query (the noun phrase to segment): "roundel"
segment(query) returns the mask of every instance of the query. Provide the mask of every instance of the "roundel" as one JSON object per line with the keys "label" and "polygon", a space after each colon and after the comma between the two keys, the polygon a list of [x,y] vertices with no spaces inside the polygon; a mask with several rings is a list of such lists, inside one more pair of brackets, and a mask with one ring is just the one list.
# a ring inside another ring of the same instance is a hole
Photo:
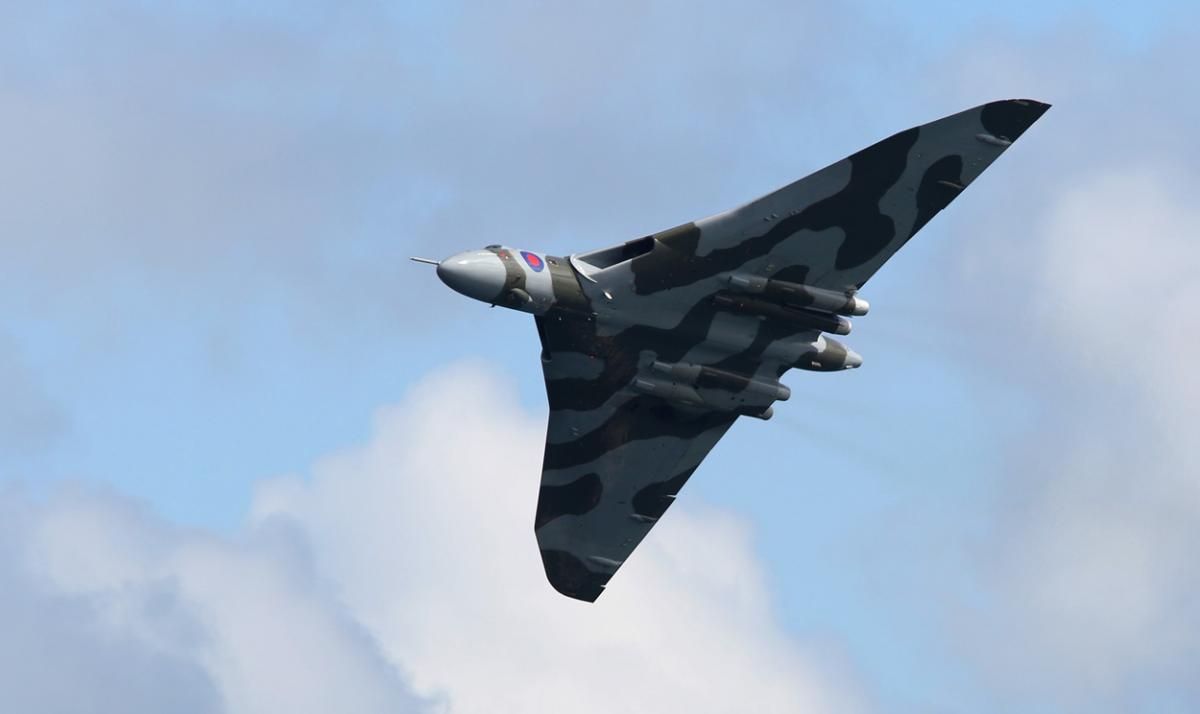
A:
{"label": "roundel", "polygon": [[525,261],[535,272],[541,272],[544,268],[544,262],[540,257],[527,251],[521,251],[520,253]]}

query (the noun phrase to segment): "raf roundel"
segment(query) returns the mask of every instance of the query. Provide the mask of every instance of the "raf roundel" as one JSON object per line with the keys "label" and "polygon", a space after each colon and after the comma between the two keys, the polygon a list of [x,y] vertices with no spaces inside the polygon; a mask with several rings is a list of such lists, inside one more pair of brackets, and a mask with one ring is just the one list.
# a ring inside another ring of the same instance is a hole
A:
{"label": "raf roundel", "polygon": [[541,272],[544,268],[544,261],[537,255],[527,251],[521,251],[520,253],[523,258],[530,268],[536,272]]}

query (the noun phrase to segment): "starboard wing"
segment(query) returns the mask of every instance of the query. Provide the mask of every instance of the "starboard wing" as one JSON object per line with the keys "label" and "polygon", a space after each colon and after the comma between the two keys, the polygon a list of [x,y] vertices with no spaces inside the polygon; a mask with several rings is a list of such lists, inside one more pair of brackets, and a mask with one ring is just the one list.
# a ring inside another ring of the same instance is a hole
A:
{"label": "starboard wing", "polygon": [[836,291],[857,289],[936,214],[947,206],[1047,110],[1050,105],[1023,98],[988,103],[896,134],[740,208],[677,227],[628,244],[635,292],[643,297],[740,271]]}

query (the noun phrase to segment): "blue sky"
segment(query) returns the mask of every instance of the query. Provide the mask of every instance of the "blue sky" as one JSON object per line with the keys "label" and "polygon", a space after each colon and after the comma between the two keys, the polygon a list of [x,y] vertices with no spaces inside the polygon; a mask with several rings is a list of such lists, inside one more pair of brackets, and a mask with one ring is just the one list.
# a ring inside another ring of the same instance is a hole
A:
{"label": "blue sky", "polygon": [[[322,466],[379,448],[393,418],[490,380],[487,395],[462,407],[518,426],[513,449],[545,418],[536,335],[529,317],[460,300],[407,255],[441,256],[496,241],[560,255],[619,242],[740,204],[898,130],[987,100],[1025,95],[1054,103],[1051,113],[866,286],[873,309],[847,340],[867,361],[853,374],[791,374],[793,397],[770,423],[738,423],[689,485],[678,510],[742,524],[770,626],[743,647],[808,657],[796,672],[825,698],[879,711],[1190,711],[1200,704],[1200,613],[1189,597],[1200,578],[1188,548],[1200,531],[1200,492],[1187,429],[1200,398],[1188,335],[1200,305],[1195,242],[1199,104],[1189,72],[1197,12],[1185,3],[846,4],[758,2],[739,7],[686,3],[582,5],[514,4],[58,4],[0,9],[0,145],[6,160],[0,199],[0,385],[0,490],[13,517],[1,555],[18,564],[44,523],[66,523],[77,510],[116,508],[110,521],[180,542],[216,538],[227,564],[258,557],[270,573],[280,560],[260,516],[282,508],[314,552],[311,576],[334,591],[313,605],[350,644],[369,639],[372,666],[399,673],[378,696],[469,711],[484,683],[439,678],[430,653],[406,649],[371,611],[372,586],[327,557],[356,545],[322,529],[355,516],[321,511]],[[218,692],[196,695],[195,709],[251,710],[270,703],[230,690],[224,671],[177,648],[167,664]],[[33,603],[101,596],[53,573],[5,616],[27,617]],[[486,485],[533,500],[537,466]],[[494,438],[449,428],[412,447],[464,450],[462,440]],[[228,571],[176,574],[194,600]],[[396,531],[394,548],[412,555],[424,544]]]}

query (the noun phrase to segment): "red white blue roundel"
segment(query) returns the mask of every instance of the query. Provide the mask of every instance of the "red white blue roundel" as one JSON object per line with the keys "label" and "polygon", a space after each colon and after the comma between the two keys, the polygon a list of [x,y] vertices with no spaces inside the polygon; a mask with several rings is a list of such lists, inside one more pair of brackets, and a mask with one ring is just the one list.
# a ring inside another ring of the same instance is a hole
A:
{"label": "red white blue roundel", "polygon": [[531,269],[537,272],[541,272],[544,268],[544,262],[538,255],[525,251],[520,251],[520,254]]}

